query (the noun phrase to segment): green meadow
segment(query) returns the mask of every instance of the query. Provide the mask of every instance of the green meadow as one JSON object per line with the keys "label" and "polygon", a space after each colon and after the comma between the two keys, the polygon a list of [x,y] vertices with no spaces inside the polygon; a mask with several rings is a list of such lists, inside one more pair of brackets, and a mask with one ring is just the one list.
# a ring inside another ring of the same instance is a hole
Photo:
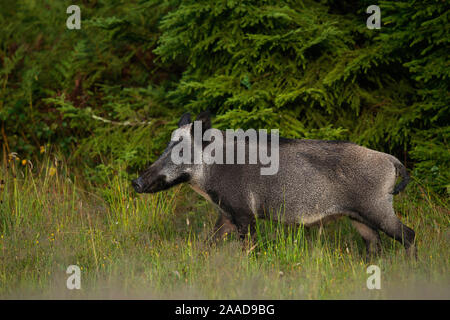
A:
{"label": "green meadow", "polygon": [[[0,297],[4,299],[18,298],[23,299],[108,299],[112,298],[159,299],[324,299],[450,298],[449,285],[449,217],[448,203],[414,181],[405,192],[395,197],[395,209],[401,220],[416,231],[417,260],[409,258],[400,244],[383,235],[383,253],[370,261],[366,259],[364,242],[346,219],[326,225],[323,229],[281,225],[273,221],[257,221],[257,239],[249,246],[231,236],[212,246],[207,242],[217,215],[216,209],[186,186],[178,186],[171,190],[152,195],[139,195],[134,193],[127,179],[116,177],[101,187],[95,187],[76,175],[64,162],[49,155],[38,165],[22,164],[20,160],[5,160],[1,168],[0,222]],[[66,285],[67,277],[66,270],[69,265],[78,265],[81,270],[81,290],[69,290]],[[367,267],[372,264],[381,267],[381,290],[368,290],[367,285]]]}

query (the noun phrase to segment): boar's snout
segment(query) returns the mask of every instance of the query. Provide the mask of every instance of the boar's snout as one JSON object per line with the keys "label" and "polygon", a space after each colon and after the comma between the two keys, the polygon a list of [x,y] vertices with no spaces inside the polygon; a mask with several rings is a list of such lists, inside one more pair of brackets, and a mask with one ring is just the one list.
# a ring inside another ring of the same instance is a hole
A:
{"label": "boar's snout", "polygon": [[132,180],[132,185],[136,192],[139,193],[143,193],[144,191],[144,183],[142,178],[140,177],[136,178],[138,179]]}

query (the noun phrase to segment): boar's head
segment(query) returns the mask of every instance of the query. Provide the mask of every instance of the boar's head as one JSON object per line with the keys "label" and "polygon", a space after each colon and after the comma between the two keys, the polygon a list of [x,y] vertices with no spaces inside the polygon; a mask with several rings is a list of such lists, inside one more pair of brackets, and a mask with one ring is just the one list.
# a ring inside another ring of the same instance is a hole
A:
{"label": "boar's head", "polygon": [[[189,113],[185,113],[178,122],[178,128],[172,132],[172,137],[166,148],[158,159],[152,164],[136,179],[131,182],[136,192],[141,193],[154,193],[171,188],[171,187],[181,183],[190,181],[194,172],[196,164],[194,164],[194,127]],[[211,127],[210,113],[206,111],[199,114],[196,121],[201,121],[203,132]],[[177,152],[178,158],[182,157],[186,160],[181,163],[173,161],[172,153]],[[185,144],[183,149],[180,144]],[[187,155],[182,153],[187,151]]]}

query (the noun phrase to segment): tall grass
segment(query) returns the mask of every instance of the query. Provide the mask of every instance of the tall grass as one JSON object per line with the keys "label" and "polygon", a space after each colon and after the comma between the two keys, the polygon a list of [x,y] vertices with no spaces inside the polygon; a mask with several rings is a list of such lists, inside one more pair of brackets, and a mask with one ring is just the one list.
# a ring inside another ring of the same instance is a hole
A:
{"label": "tall grass", "polygon": [[[216,217],[215,209],[183,185],[155,195],[137,195],[131,190],[129,181],[117,175],[102,187],[91,185],[60,161],[47,157],[32,169],[30,163],[24,165],[14,159],[3,161],[1,172],[0,209],[0,298],[225,298],[307,299],[328,298],[449,298],[449,213],[447,200],[437,198],[417,183],[408,189],[408,193],[395,197],[396,210],[402,221],[417,232],[418,261],[407,258],[400,244],[383,235],[383,255],[366,263],[363,242],[346,219],[326,226],[322,229],[279,225],[274,221],[257,221],[255,246],[246,247],[232,237],[210,248],[206,243]],[[381,268],[382,290],[368,290],[366,269],[369,264],[376,264]],[[78,265],[82,271],[81,290],[66,289],[67,267],[73,264]]]}

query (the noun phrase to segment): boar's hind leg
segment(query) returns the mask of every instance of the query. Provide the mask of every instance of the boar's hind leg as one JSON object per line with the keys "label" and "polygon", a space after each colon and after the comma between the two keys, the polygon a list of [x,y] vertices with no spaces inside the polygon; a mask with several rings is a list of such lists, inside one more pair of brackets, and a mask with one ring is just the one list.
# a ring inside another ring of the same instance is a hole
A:
{"label": "boar's hind leg", "polygon": [[414,243],[415,241],[415,232],[410,228],[402,223],[398,218],[395,213],[391,203],[390,203],[375,211],[371,218],[371,222],[390,237],[398,241],[403,244],[405,248],[407,253],[412,256],[417,257],[417,255]]}
{"label": "boar's hind leg", "polygon": [[366,254],[368,258],[378,255],[381,251],[381,241],[379,233],[374,229],[366,224],[360,222],[352,219],[352,224],[359,233],[365,242],[366,246]]}
{"label": "boar's hind leg", "polygon": [[417,258],[417,255],[414,243],[415,239],[415,233],[412,229],[405,225],[395,216],[395,220],[393,219],[381,227],[380,229],[384,232],[389,236],[403,244],[408,254]]}

